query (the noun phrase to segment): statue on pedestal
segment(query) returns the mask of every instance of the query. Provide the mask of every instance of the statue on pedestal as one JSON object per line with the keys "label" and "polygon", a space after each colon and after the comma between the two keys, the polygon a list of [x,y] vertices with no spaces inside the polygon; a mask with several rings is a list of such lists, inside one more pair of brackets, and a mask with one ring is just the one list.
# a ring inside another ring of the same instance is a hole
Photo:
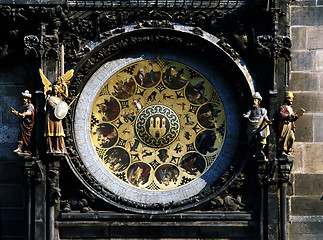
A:
{"label": "statue on pedestal", "polygon": [[63,127],[62,123],[62,119],[66,116],[69,107],[65,101],[68,97],[68,88],[69,80],[73,77],[74,71],[70,70],[64,74],[64,76],[58,78],[58,81],[53,84],[52,85],[40,69],[39,71],[44,85],[44,92],[46,99],[45,108],[45,123],[44,136],[46,140],[46,154],[57,156],[62,156],[67,154],[64,138],[65,136]]}
{"label": "statue on pedestal", "polygon": [[11,108],[11,112],[19,118],[21,119],[20,124],[20,130],[18,138],[18,148],[13,151],[19,155],[27,155],[31,156],[32,154],[32,135],[34,124],[35,109],[32,103],[31,102],[31,98],[32,96],[27,89],[25,91],[21,93],[23,97],[23,102],[22,109],[21,113],[13,108]]}
{"label": "statue on pedestal", "polygon": [[253,96],[253,105],[246,114],[242,114],[244,118],[248,119],[248,125],[247,129],[248,139],[248,143],[253,152],[253,156],[258,158],[260,157],[264,158],[265,156],[263,150],[266,144],[266,138],[269,136],[270,132],[268,125],[271,123],[267,115],[267,110],[260,107],[260,103],[262,99],[261,95],[257,92]]}
{"label": "statue on pedestal", "polygon": [[277,135],[278,141],[277,146],[278,156],[285,155],[291,155],[290,153],[292,152],[295,139],[295,121],[301,116],[302,116],[305,111],[305,110],[301,108],[300,110],[295,113],[294,112],[292,108],[292,107],[294,96],[292,92],[287,92],[285,96],[285,99],[284,104],[279,107],[279,111],[278,113],[279,117],[278,122],[278,137]]}

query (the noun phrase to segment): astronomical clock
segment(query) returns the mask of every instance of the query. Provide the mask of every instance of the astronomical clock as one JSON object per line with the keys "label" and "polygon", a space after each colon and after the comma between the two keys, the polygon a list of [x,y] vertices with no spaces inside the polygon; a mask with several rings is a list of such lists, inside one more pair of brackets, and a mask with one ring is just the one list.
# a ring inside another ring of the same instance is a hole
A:
{"label": "astronomical clock", "polygon": [[133,63],[121,69],[108,78],[99,90],[95,97],[91,107],[88,130],[93,150],[97,159],[107,172],[126,189],[132,189],[137,192],[146,192],[148,198],[151,193],[173,191],[188,186],[204,175],[214,164],[221,150],[225,136],[225,112],[221,99],[212,85],[202,74],[182,63],[165,59],[150,59]]}
{"label": "astronomical clock", "polygon": [[[223,72],[220,65],[215,65],[200,56],[192,57],[188,54],[182,54],[156,49],[151,51],[136,53],[136,51],[105,60],[86,73],[86,79],[77,89],[80,94],[72,115],[72,126],[69,133],[73,139],[72,143],[68,142],[69,156],[69,163],[76,174],[92,193],[112,205],[136,212],[159,213],[174,212],[196,206],[211,199],[224,189],[237,175],[244,159],[239,155],[239,143],[240,125],[239,98],[228,74]],[[81,70],[76,69],[76,73],[80,73]]]}

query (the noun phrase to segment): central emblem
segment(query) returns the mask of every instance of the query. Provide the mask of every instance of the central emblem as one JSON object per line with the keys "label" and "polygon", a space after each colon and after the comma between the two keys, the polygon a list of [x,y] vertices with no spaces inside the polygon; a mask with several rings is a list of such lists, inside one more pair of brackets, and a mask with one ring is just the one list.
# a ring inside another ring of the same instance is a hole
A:
{"label": "central emblem", "polygon": [[136,119],[135,126],[135,130],[138,137],[143,143],[151,147],[158,148],[164,147],[169,145],[175,140],[179,133],[180,127],[180,122],[178,117],[174,111],[170,108],[166,106],[162,105],[152,105],[143,109],[138,115]]}

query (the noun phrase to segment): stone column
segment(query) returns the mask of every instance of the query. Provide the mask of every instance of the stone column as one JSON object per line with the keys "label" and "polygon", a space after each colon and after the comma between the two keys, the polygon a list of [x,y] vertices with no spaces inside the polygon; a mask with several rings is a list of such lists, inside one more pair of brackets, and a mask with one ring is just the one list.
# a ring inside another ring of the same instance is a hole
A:
{"label": "stone column", "polygon": [[58,236],[58,230],[55,226],[55,222],[58,216],[59,200],[61,196],[59,185],[59,177],[60,161],[65,157],[51,157],[53,158],[48,158],[47,169],[47,210],[48,227],[47,234],[49,240],[54,240],[59,239]]}

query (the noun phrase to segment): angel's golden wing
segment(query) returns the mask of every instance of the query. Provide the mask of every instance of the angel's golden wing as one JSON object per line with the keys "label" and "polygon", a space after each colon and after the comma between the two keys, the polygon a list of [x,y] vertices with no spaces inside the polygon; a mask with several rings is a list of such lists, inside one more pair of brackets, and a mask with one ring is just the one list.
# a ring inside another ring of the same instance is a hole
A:
{"label": "angel's golden wing", "polygon": [[[72,69],[68,71],[64,74],[64,75],[58,78],[58,83],[60,87],[60,92],[65,100],[66,99],[68,98],[68,93],[67,84],[68,86],[70,82],[69,80],[73,77],[74,73],[74,70]],[[66,84],[61,84],[64,83]]]}
{"label": "angel's golden wing", "polygon": [[41,69],[39,69],[40,76],[42,80],[42,82],[44,86],[44,92],[45,96],[49,93],[47,92],[51,90],[51,83],[43,73]]}
{"label": "angel's golden wing", "polygon": [[58,80],[63,80],[67,86],[68,84],[69,86],[70,81],[69,80],[73,77],[74,73],[74,70],[72,69],[68,71],[62,76],[58,78],[60,79]]}

